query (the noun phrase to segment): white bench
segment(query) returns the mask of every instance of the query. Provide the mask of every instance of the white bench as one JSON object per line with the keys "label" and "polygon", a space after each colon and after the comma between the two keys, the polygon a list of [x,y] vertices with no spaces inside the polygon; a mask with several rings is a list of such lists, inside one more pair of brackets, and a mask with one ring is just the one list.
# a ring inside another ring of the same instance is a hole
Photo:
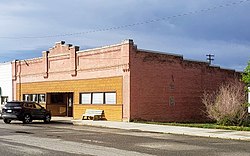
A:
{"label": "white bench", "polygon": [[86,109],[85,113],[82,115],[82,119],[83,121],[85,116],[87,120],[88,119],[92,119],[95,120],[96,119],[100,119],[104,117],[104,111],[102,110],[90,109]]}

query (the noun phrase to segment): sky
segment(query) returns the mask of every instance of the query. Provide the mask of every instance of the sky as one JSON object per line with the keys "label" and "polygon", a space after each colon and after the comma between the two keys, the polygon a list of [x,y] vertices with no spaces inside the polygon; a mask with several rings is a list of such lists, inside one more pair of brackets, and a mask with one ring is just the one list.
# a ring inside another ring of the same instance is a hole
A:
{"label": "sky", "polygon": [[135,0],[125,0],[121,1],[111,0],[32,0],[0,0],[0,62],[5,62],[12,61],[16,59],[27,59],[42,56],[42,51],[47,50],[52,47],[55,43],[62,40],[69,44],[80,46],[81,50],[120,43],[126,39],[133,39],[138,48],[182,55],[185,59],[189,59],[201,61],[206,61],[206,54],[215,54],[213,65],[236,70],[243,71],[250,59],[250,0]]}

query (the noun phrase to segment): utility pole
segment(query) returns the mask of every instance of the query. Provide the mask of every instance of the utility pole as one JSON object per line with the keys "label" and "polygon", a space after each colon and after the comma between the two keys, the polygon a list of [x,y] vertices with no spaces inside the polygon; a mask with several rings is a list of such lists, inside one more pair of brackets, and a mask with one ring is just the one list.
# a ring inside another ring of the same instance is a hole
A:
{"label": "utility pole", "polygon": [[206,57],[207,55],[207,59],[209,63],[210,66],[213,60],[214,62],[214,57],[213,59],[214,55],[215,54],[207,54]]}

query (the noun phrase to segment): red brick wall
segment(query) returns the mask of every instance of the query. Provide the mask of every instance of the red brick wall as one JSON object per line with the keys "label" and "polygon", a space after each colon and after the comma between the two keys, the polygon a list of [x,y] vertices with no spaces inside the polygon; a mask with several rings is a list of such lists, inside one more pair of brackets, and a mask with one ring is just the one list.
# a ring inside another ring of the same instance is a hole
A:
{"label": "red brick wall", "polygon": [[142,50],[135,52],[131,52],[130,60],[131,80],[131,120],[144,120],[157,121],[180,122],[201,122],[207,120],[204,116],[204,108],[201,99],[204,90],[208,89],[211,90],[216,90],[221,83],[234,78],[235,76],[240,74],[230,70],[224,70],[217,67],[209,67],[208,63],[183,60],[182,56],[163,54],[141,51]]}

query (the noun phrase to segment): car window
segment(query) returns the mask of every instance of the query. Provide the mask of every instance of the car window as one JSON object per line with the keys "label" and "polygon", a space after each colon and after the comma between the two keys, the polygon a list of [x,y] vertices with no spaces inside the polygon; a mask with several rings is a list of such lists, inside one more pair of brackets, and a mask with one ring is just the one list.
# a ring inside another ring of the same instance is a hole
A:
{"label": "car window", "polygon": [[34,107],[32,103],[25,103],[22,105],[26,108],[34,108]]}
{"label": "car window", "polygon": [[21,104],[19,103],[8,102],[5,106],[8,107],[20,107]]}
{"label": "car window", "polygon": [[29,106],[27,105],[29,104],[25,103],[24,102],[23,107],[27,108]]}
{"label": "car window", "polygon": [[40,105],[36,104],[34,104],[35,108],[38,109],[42,109],[42,107]]}

